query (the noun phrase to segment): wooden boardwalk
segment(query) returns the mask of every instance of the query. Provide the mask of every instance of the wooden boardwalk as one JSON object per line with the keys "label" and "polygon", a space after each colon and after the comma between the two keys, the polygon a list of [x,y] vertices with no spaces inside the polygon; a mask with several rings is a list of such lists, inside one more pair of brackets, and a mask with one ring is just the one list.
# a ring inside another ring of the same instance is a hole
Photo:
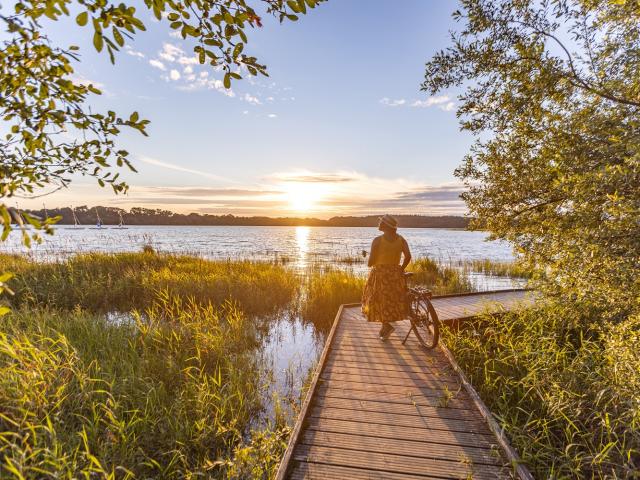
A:
{"label": "wooden boardwalk", "polygon": [[[408,322],[398,322],[389,340],[382,342],[376,337],[380,325],[367,323],[358,305],[343,305],[338,312],[277,475],[276,479],[387,479],[394,480],[417,479],[474,479],[531,478],[484,405],[444,346],[428,352],[421,348],[413,336],[402,346],[401,341],[408,328]],[[502,291],[487,293],[434,297],[432,302],[443,322],[472,317],[484,311],[497,312],[514,308],[519,302],[528,303],[534,298],[524,291]]]}

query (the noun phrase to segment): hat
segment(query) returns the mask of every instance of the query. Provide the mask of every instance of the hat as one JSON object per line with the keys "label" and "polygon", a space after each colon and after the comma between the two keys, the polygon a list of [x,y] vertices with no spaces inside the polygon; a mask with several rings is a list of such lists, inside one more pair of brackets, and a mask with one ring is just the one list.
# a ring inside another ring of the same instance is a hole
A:
{"label": "hat", "polygon": [[386,214],[379,218],[379,224],[384,224],[389,227],[395,229],[399,228],[398,227],[398,221],[393,217],[390,215]]}

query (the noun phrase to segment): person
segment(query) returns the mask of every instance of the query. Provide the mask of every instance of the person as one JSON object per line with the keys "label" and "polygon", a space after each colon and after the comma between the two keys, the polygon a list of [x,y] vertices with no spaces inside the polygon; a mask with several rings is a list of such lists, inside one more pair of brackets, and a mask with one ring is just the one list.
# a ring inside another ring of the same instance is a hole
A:
{"label": "person", "polygon": [[412,259],[407,241],[397,233],[398,223],[396,219],[389,215],[384,215],[379,220],[378,229],[383,233],[373,240],[369,257],[368,264],[371,269],[364,290],[362,300],[362,311],[368,321],[382,323],[379,335],[382,340],[386,340],[394,329],[392,323],[406,318],[408,311],[406,285],[404,271]]}

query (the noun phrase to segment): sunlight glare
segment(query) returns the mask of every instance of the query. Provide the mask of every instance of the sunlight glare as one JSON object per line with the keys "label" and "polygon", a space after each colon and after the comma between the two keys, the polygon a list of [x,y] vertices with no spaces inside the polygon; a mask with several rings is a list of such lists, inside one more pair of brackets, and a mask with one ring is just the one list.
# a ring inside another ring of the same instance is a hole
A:
{"label": "sunlight glare", "polygon": [[287,201],[291,210],[299,212],[310,212],[317,208],[317,204],[326,196],[325,186],[303,182],[293,182],[286,185],[285,188]]}

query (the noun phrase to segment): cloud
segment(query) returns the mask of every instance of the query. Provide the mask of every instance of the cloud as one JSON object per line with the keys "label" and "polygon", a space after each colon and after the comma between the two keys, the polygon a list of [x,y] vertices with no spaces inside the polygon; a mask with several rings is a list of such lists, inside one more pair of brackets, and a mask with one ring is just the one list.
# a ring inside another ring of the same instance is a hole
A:
{"label": "cloud", "polygon": [[357,177],[352,175],[335,173],[323,173],[301,172],[295,173],[275,173],[269,177],[278,181],[287,182],[316,183],[338,183],[355,181]]}
{"label": "cloud", "polygon": [[385,211],[398,213],[417,214],[461,214],[466,212],[466,207],[459,195],[465,190],[461,184],[430,185],[407,178],[386,178],[372,177],[362,173],[353,171],[322,172],[302,171],[274,173],[264,179],[285,192],[291,191],[295,193],[303,191],[316,198],[314,211],[321,215],[329,212],[333,215],[364,215],[377,214]]}
{"label": "cloud", "polygon": [[185,167],[167,162],[144,156],[141,156],[137,159],[150,165],[158,166],[167,169],[189,173],[201,176],[214,180],[226,182],[236,183],[231,180],[224,177],[212,174],[211,173]]}
{"label": "cloud", "polygon": [[405,105],[406,101],[405,99],[399,99],[393,100],[386,97],[381,99],[379,102],[383,105],[391,107],[395,107]]}
{"label": "cloud", "polygon": [[[235,98],[253,105],[263,105],[259,95],[248,93],[238,95],[234,90],[225,88],[221,78],[213,78],[212,72],[218,72],[222,75],[222,66],[200,65],[199,60],[192,54],[186,53],[181,46],[170,42],[164,42],[161,49],[157,53],[157,57],[148,61],[152,66],[168,74],[160,75],[161,79],[175,82],[175,88],[184,91],[190,92],[202,90],[214,90],[230,98]],[[275,118],[276,114],[270,114],[269,118]]]}
{"label": "cloud", "polygon": [[150,61],[149,59],[149,64],[155,68],[165,71],[166,69],[165,65],[160,61],[156,59],[151,59]]}
{"label": "cloud", "polygon": [[444,111],[453,111],[455,108],[455,103],[453,102],[447,102],[446,104],[442,105],[441,105],[438,107]]}
{"label": "cloud", "polygon": [[435,96],[429,97],[424,100],[416,100],[411,103],[411,107],[423,108],[427,108],[436,105],[440,105],[445,104],[450,101],[449,97],[445,95],[441,96]]}
{"label": "cloud", "polygon": [[425,187],[424,189],[408,192],[400,192],[396,198],[397,199],[403,201],[419,200],[442,201],[460,201],[460,196],[466,189],[461,185],[442,185],[444,186],[430,187]]}
{"label": "cloud", "polygon": [[408,101],[404,99],[390,99],[386,97],[381,99],[379,103],[385,106],[392,107],[402,107],[423,108],[427,108],[435,106],[444,111],[453,111],[455,108],[455,102],[451,101],[450,97],[446,95],[436,96],[429,97],[423,100],[418,100]]}
{"label": "cloud", "polygon": [[80,75],[75,74],[70,77],[71,81],[80,85],[88,86],[91,85],[96,88],[100,90],[104,90],[104,84],[100,82],[89,79],[81,75]]}
{"label": "cloud", "polygon": [[242,99],[243,100],[251,104],[259,105],[263,104],[262,103],[257,97],[253,96],[248,93],[245,93],[243,97],[241,97]]}
{"label": "cloud", "polygon": [[[132,185],[127,195],[115,197],[91,184],[73,184],[70,189],[52,194],[47,203],[67,205],[71,203],[86,202],[96,205],[142,206],[152,208],[166,208],[179,212],[208,211],[212,213],[278,216],[313,216],[325,218],[336,215],[378,215],[386,212],[400,214],[460,215],[467,212],[465,204],[458,196],[466,190],[463,185],[455,183],[432,185],[410,178],[381,178],[354,171],[315,171],[303,170],[272,173],[255,181],[236,182],[201,170],[146,157],[136,159],[154,167],[170,169],[175,173],[170,178],[173,185],[159,186]],[[300,198],[309,198],[310,209],[302,212],[294,207]],[[40,200],[31,200],[34,208],[40,208]],[[188,179],[174,172],[193,175]],[[199,183],[185,186],[187,181]]]}
{"label": "cloud", "polygon": [[126,45],[125,48],[125,52],[129,55],[139,58],[145,58],[145,57],[144,53],[134,50],[133,48],[128,45]]}
{"label": "cloud", "polygon": [[267,115],[269,116],[267,117],[272,118],[276,118],[277,116],[277,115],[272,113]]}
{"label": "cloud", "polygon": [[284,192],[277,190],[250,189],[234,188],[221,188],[199,187],[153,187],[153,190],[164,195],[172,195],[202,197],[251,197],[280,194]]}
{"label": "cloud", "polygon": [[174,62],[184,55],[184,50],[178,46],[170,43],[164,42],[162,50],[158,54],[161,59],[168,62]]}

